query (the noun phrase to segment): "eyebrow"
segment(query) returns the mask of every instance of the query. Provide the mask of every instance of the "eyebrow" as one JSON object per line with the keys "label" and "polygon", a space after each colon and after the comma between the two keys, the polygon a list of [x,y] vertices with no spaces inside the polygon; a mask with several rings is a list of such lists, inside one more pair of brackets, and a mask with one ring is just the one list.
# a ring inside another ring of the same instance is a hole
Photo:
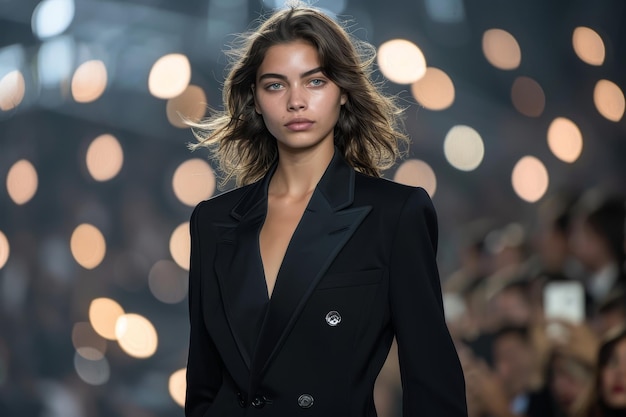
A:
{"label": "eyebrow", "polygon": [[[284,80],[288,79],[287,78],[286,76],[282,74],[272,73],[266,73],[259,76],[259,81],[268,78],[276,78]],[[316,73],[321,72],[323,71],[321,66],[320,66],[307,71],[300,74],[300,77],[303,78]]]}

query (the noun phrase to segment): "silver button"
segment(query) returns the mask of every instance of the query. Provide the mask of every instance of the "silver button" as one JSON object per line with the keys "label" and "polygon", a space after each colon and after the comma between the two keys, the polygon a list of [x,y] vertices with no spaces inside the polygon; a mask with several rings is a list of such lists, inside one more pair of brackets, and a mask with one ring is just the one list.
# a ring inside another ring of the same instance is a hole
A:
{"label": "silver button", "polygon": [[301,408],[305,408],[306,409],[312,407],[314,400],[312,396],[308,394],[302,394],[298,399],[298,404]]}
{"label": "silver button", "polygon": [[342,319],[340,314],[336,311],[332,311],[328,312],[325,318],[328,325],[333,327],[338,325],[341,321]]}

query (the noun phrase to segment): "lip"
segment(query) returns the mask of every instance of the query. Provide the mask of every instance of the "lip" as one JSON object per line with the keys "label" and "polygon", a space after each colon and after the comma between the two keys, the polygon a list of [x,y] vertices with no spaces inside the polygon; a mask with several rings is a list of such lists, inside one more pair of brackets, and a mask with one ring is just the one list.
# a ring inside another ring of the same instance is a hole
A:
{"label": "lip", "polygon": [[293,131],[301,131],[308,130],[314,123],[314,122],[308,119],[304,118],[294,118],[284,125],[284,126]]}
{"label": "lip", "polygon": [[624,386],[620,385],[616,385],[612,387],[612,392],[617,394],[618,393],[622,393],[626,392],[626,388]]}

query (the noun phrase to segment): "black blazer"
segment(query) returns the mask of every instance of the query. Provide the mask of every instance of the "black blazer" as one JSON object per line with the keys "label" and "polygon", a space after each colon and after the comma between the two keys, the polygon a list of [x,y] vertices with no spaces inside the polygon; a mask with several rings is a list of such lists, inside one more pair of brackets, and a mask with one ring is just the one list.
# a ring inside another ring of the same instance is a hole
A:
{"label": "black blazer", "polygon": [[444,319],[440,285],[436,263],[437,227],[435,212],[426,191],[357,173],[336,153],[316,188],[289,245],[279,272],[271,299],[267,295],[258,237],[267,209],[267,190],[275,165],[261,181],[231,191],[199,204],[191,216],[191,257],[189,302],[191,327],[187,374],[186,417],[268,416],[363,417],[376,415],[372,393],[375,380],[386,358],[393,336],[397,336],[403,391],[403,417],[466,417],[465,386],[461,367]]}

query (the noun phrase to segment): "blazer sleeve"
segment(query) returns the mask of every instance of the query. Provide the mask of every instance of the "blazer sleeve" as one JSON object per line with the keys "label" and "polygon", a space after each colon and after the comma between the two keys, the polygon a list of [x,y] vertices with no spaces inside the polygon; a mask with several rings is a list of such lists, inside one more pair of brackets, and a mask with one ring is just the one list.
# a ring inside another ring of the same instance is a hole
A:
{"label": "blazer sleeve", "polygon": [[467,417],[464,376],[456,350],[448,331],[444,316],[440,282],[436,259],[438,233],[436,213],[429,196],[422,188],[416,188],[406,200],[396,227],[389,272],[391,315],[397,341],[403,393],[403,417],[432,416]]}
{"label": "blazer sleeve", "polygon": [[201,255],[199,236],[198,216],[199,206],[197,206],[192,214],[190,222],[191,248],[191,254],[189,274],[189,291],[188,295],[189,303],[190,335],[186,377],[187,381],[185,409],[185,417],[201,417],[211,405],[222,383],[222,364],[220,356],[206,328],[203,316],[201,296],[201,265],[200,261]]}

